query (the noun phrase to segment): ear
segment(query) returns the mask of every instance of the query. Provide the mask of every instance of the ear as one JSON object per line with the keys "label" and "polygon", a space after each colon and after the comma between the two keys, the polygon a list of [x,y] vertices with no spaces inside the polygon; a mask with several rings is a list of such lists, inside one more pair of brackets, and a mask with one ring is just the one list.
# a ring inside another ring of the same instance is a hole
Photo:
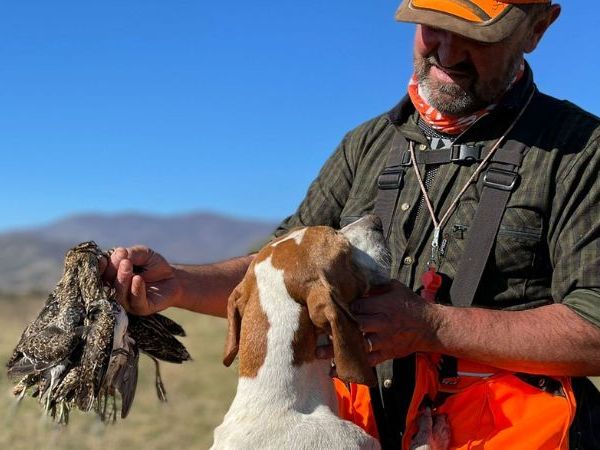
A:
{"label": "ear", "polygon": [[244,279],[236,287],[230,295],[228,299],[227,311],[228,329],[225,345],[223,360],[223,364],[228,367],[229,367],[237,355],[239,348],[239,342],[242,316],[243,312],[243,306],[246,302],[244,299]]}
{"label": "ear", "polygon": [[547,30],[559,16],[561,12],[561,5],[555,4],[550,7],[547,13],[537,19],[531,26],[531,33],[528,40],[526,41],[524,49],[525,53],[530,53],[535,50]]}
{"label": "ear", "polygon": [[330,331],[333,341],[333,347],[337,374],[339,378],[346,382],[350,382],[372,386],[376,385],[377,380],[368,362],[368,357],[365,348],[363,336],[356,321],[347,308],[347,303],[338,298],[339,294],[321,276],[321,280],[312,287],[307,298],[307,305],[310,317],[315,326]]}

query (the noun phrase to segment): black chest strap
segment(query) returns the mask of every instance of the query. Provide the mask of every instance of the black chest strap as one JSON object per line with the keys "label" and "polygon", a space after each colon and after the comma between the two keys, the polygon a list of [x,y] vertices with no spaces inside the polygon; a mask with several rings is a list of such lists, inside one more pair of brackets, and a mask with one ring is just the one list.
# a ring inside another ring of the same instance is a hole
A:
{"label": "black chest strap", "polygon": [[456,272],[450,291],[450,298],[453,306],[466,307],[471,306],[473,302],[490,254],[495,242],[502,218],[511,194],[520,181],[518,172],[529,146],[514,140],[508,140],[498,151],[485,171],[482,180],[483,187],[480,200],[470,230],[463,254]]}
{"label": "black chest strap", "polygon": [[[512,191],[518,186],[519,178],[518,171],[529,146],[514,140],[508,140],[496,153],[484,173],[482,181],[483,187],[480,200],[463,254],[450,291],[450,297],[453,305],[463,307],[469,306],[472,304],[498,231],[504,212]],[[386,240],[389,238],[400,192],[403,186],[405,173],[411,168],[407,139],[398,132],[396,132],[385,166],[378,179],[378,191],[374,212],[381,219]],[[453,162],[445,157],[443,161],[423,155],[435,155],[440,151],[417,152],[417,162],[428,164],[435,160],[436,164]],[[473,163],[479,158],[472,158]]]}
{"label": "black chest strap", "polygon": [[407,170],[410,166],[410,158],[407,165],[404,159],[404,155],[408,153],[408,142],[406,138],[397,131],[396,131],[387,157],[386,164],[378,179],[378,191],[376,201],[374,208],[374,214],[381,218],[385,238],[388,240],[390,234],[393,217],[395,213],[397,201],[404,182],[404,176]]}
{"label": "black chest strap", "polygon": [[[451,290],[451,297],[455,306],[468,306],[472,304],[481,277],[490,253],[511,192],[518,186],[518,170],[528,149],[526,145],[510,139],[496,152],[483,176],[483,187],[481,197],[461,262]],[[371,390],[371,395],[380,435],[382,448],[399,448],[404,430],[406,414],[414,385],[414,354],[405,358],[385,361],[377,366],[378,387]],[[405,158],[408,151],[408,140],[397,131],[378,182],[378,191],[374,212],[381,218],[385,237],[389,241],[393,219],[406,172],[411,166],[410,159]],[[481,158],[481,154],[473,157],[469,156],[466,161],[453,161],[444,154],[442,162],[437,158],[423,156],[421,160],[417,156],[417,164],[434,164],[474,162]],[[394,373],[403,373],[402,379],[394,379]],[[424,156],[429,152],[421,152]]]}
{"label": "black chest strap", "polygon": [[[413,356],[399,360],[388,360],[376,366],[378,386],[371,389],[372,406],[375,413],[381,444],[384,449],[400,448],[405,419],[404,411],[408,409],[408,402],[412,396],[412,387],[415,383],[403,378],[402,385],[396,386],[393,381],[394,373],[402,366],[400,372],[414,378],[414,367]],[[405,173],[410,169],[410,159],[406,160],[408,154],[408,140],[397,130],[387,157],[386,164],[378,179],[378,190],[374,212],[381,219],[385,238],[389,242],[392,225],[400,192],[403,186]],[[412,368],[403,367],[413,363]]]}

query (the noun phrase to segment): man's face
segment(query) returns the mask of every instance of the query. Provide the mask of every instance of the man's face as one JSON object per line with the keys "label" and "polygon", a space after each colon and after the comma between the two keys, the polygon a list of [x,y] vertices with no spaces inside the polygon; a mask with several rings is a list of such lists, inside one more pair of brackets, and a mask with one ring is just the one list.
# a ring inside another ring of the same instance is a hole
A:
{"label": "man's face", "polygon": [[497,101],[506,90],[515,76],[523,59],[525,34],[527,30],[522,27],[509,38],[499,43],[486,44],[471,40],[444,30],[418,24],[416,32],[414,51],[415,74],[423,95],[430,104],[443,113],[459,116],[463,116],[481,109]]}

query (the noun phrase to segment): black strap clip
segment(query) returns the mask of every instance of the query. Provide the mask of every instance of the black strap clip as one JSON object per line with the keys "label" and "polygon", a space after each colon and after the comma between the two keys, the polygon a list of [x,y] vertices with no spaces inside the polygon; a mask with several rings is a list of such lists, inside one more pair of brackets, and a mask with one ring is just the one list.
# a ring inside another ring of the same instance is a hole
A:
{"label": "black strap clip", "polygon": [[[411,155],[409,151],[405,150],[406,151],[403,151],[401,155],[401,159],[399,163],[400,166],[407,167],[412,165]],[[418,157],[417,160],[418,162]]]}
{"label": "black strap clip", "polygon": [[479,144],[456,144],[452,145],[450,155],[450,161],[456,163],[461,163],[470,164],[477,161],[481,160],[481,154],[483,145]]}
{"label": "black strap clip", "polygon": [[486,170],[483,180],[483,185],[491,188],[506,191],[512,191],[516,185],[519,178],[519,173],[507,170],[491,167]]}
{"label": "black strap clip", "polygon": [[405,170],[398,166],[385,167],[378,179],[378,188],[381,190],[389,190],[398,189],[402,186]]}

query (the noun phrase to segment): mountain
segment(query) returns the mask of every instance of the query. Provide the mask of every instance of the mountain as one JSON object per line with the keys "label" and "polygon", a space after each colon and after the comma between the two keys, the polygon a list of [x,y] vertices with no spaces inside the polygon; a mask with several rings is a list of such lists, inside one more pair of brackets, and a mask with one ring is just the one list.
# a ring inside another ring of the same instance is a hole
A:
{"label": "mountain", "polygon": [[116,246],[147,245],[160,253],[173,263],[203,263],[217,261],[244,254],[268,237],[276,225],[272,223],[237,219],[210,213],[200,213],[172,216],[160,216],[133,213],[110,215],[91,214],[72,216],[45,226],[19,231],[0,233],[0,292],[15,294],[37,291],[50,291],[62,273],[62,264],[65,252],[78,243],[93,239],[105,250]]}

